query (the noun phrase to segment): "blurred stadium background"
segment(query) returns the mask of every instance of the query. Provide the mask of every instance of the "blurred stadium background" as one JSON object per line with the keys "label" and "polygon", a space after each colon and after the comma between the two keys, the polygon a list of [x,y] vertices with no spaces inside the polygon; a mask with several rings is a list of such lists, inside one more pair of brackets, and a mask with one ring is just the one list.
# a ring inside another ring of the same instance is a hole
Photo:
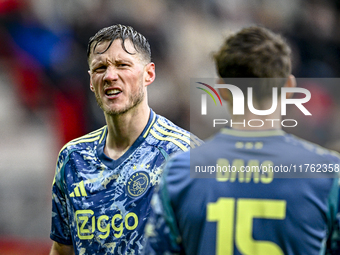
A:
{"label": "blurred stadium background", "polygon": [[[153,85],[149,87],[149,101],[152,108],[182,127],[189,129],[189,92],[190,78],[216,78],[211,52],[217,50],[225,35],[246,25],[261,24],[287,37],[294,53],[294,73],[296,77],[320,77],[335,78],[340,76],[340,1],[336,0],[145,0],[0,0],[0,251],[0,255],[33,254],[48,254],[51,243],[49,236],[51,207],[50,192],[57,154],[62,145],[72,139],[104,125],[104,118],[89,89],[89,78],[87,72],[86,50],[88,39],[100,28],[117,23],[132,25],[149,39],[156,68],[157,78]],[[309,103],[316,113],[311,121],[305,121],[303,128],[293,131],[302,137],[322,145],[339,150],[340,132],[340,88],[336,85],[325,87],[311,84],[312,99]]]}

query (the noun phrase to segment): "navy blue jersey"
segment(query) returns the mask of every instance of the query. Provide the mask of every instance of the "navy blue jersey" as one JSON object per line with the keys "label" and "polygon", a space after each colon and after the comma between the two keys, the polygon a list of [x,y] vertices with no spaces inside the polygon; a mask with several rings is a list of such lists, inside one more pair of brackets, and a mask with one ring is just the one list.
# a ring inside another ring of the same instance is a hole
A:
{"label": "navy blue jersey", "polygon": [[188,132],[178,127],[163,117],[151,112],[149,120],[144,130],[134,143],[123,156],[116,160],[111,159],[103,153],[107,135],[107,126],[70,142],[63,147],[58,158],[55,177],[52,189],[52,228],[50,236],[52,240],[63,244],[74,245],[75,254],[139,254],[142,248],[144,229],[149,212],[151,196],[154,186],[159,183],[162,171],[160,167],[169,155],[178,151],[184,151],[199,144],[199,140]]}
{"label": "navy blue jersey", "polygon": [[339,171],[340,159],[336,153],[290,135],[280,130],[264,131],[239,131],[231,129],[223,129],[215,137],[200,147],[176,156],[167,162],[159,189],[154,195],[152,201],[152,212],[146,228],[146,243],[145,254],[186,254],[217,255],[248,254],[252,255],[305,254],[311,255],[324,254],[326,247],[330,247],[332,234],[336,227],[336,220],[339,186],[336,176]]}

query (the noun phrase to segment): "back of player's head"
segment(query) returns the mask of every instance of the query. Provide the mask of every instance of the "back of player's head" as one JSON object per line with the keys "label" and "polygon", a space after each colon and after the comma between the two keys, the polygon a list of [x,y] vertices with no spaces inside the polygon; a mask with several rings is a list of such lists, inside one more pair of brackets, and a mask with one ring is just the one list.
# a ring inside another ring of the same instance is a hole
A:
{"label": "back of player's head", "polygon": [[[290,48],[280,35],[276,34],[265,28],[257,26],[252,26],[243,29],[227,38],[217,53],[215,53],[214,58],[217,70],[221,78],[288,78],[291,73],[291,52]],[[279,85],[275,84],[264,86],[268,89],[261,88],[262,92],[254,90],[254,95],[263,96],[271,93],[273,86],[281,86],[285,83]]]}
{"label": "back of player's head", "polygon": [[97,45],[101,42],[106,41],[110,42],[106,49],[102,52],[98,53],[100,54],[105,53],[110,47],[113,41],[117,39],[122,39],[122,47],[127,53],[132,54],[134,53],[128,52],[124,44],[125,40],[129,39],[138,53],[140,53],[143,59],[148,63],[151,61],[151,52],[149,43],[145,37],[130,26],[120,25],[122,24],[118,24],[108,27],[106,27],[100,30],[92,37],[89,40],[87,51],[87,57],[89,62],[90,55],[95,51]]}

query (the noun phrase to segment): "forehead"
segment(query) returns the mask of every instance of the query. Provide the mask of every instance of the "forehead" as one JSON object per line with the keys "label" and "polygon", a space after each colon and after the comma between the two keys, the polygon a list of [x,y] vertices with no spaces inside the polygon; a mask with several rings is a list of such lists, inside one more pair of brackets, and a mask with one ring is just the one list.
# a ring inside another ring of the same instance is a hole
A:
{"label": "forehead", "polygon": [[136,60],[140,60],[141,57],[139,52],[137,52],[134,46],[130,40],[128,39],[127,38],[124,42],[125,49],[129,52],[126,52],[122,46],[122,41],[121,39],[117,39],[112,42],[111,46],[107,49],[110,43],[110,41],[103,41],[99,42],[94,51],[93,48],[94,46],[92,47],[89,60],[90,64],[94,61],[99,61],[103,59],[114,59],[118,58],[121,59]]}

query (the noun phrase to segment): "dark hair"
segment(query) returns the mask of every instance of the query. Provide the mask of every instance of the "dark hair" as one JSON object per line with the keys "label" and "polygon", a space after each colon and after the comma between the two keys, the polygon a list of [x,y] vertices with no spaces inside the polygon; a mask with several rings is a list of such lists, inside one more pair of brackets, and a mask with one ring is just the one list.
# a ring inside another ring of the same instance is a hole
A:
{"label": "dark hair", "polygon": [[[214,58],[217,70],[221,78],[288,78],[291,72],[291,52],[290,48],[280,35],[274,33],[265,28],[257,26],[250,26],[252,27],[245,28],[227,38],[221,48],[214,56]],[[257,88],[254,87],[254,96],[258,99],[272,94],[272,87],[283,87],[285,79],[278,79],[280,84],[269,82],[262,86]]]}
{"label": "dark hair", "polygon": [[110,43],[105,50],[99,53],[100,54],[105,53],[110,47],[113,41],[117,39],[122,39],[122,47],[126,52],[130,54],[134,54],[135,53],[128,52],[124,44],[125,40],[129,39],[132,43],[137,52],[141,53],[143,57],[147,62],[151,62],[151,52],[149,43],[145,37],[130,26],[120,25],[122,24],[119,24],[104,28],[100,30],[92,37],[89,40],[87,51],[87,58],[89,62],[90,54],[94,52],[98,44],[103,41],[110,41]]}

